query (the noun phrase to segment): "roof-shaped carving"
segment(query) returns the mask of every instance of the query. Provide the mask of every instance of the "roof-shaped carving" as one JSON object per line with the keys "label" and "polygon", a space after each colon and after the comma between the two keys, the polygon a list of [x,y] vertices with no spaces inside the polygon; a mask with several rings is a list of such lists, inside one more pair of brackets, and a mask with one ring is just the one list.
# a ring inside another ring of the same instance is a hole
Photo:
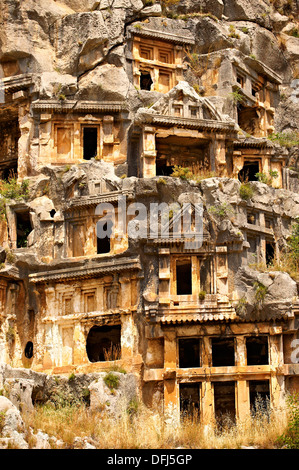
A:
{"label": "roof-shaped carving", "polygon": [[216,108],[208,98],[199,96],[194,89],[188,82],[181,81],[167,93],[163,95],[160,99],[149,108],[141,108],[137,113],[135,121],[137,125],[146,123],[150,123],[170,127],[174,126],[192,128],[208,128],[217,130],[220,129],[234,130],[236,124],[226,115],[222,115]]}

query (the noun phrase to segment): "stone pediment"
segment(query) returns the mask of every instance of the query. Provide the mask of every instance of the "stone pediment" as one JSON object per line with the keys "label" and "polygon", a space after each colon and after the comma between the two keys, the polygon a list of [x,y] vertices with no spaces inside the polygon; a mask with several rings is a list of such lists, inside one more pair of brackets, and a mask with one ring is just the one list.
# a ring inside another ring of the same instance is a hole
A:
{"label": "stone pediment", "polygon": [[149,108],[140,108],[136,116],[135,124],[151,123],[162,125],[180,126],[181,125],[188,127],[210,127],[234,129],[234,122],[226,116],[221,115],[212,102],[208,98],[199,96],[194,89],[188,82],[181,81],[167,93],[163,95],[160,99]]}

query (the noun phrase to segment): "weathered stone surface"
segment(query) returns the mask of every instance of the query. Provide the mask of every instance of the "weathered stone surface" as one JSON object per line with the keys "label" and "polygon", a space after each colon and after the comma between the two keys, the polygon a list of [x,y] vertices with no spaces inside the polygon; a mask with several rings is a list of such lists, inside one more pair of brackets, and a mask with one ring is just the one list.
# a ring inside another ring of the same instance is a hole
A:
{"label": "weathered stone surface", "polygon": [[[37,71],[41,72],[49,70],[53,70],[52,66],[54,57],[52,47],[50,41],[50,34],[51,26],[61,17],[73,13],[72,9],[64,5],[59,4],[52,0],[48,1],[44,0],[38,3],[34,1],[22,2],[18,0],[15,2],[5,1],[1,10],[1,15],[6,26],[1,31],[1,50],[0,54],[3,58],[7,57],[11,60],[15,59],[19,59],[22,73],[27,72],[29,66],[31,71]],[[14,21],[17,17],[18,21]]]}
{"label": "weathered stone surface", "polygon": [[49,438],[48,434],[43,432],[39,430],[35,435],[34,433],[35,443],[34,448],[37,449],[51,449],[51,444],[50,446]]}
{"label": "weathered stone surface", "polygon": [[169,5],[168,8],[169,10],[179,14],[198,13],[206,14],[210,14],[215,16],[220,19],[221,19],[224,9],[224,4],[223,0],[194,0],[196,1],[188,0],[182,0],[173,5]]}
{"label": "weathered stone surface", "polygon": [[251,36],[251,41],[252,53],[255,57],[255,58],[274,70],[283,77],[285,81],[290,80],[292,73],[290,66],[290,64],[285,57],[284,52],[280,47],[278,43],[274,34],[266,29],[259,26],[257,26],[253,29],[253,33]]}
{"label": "weathered stone surface", "polygon": [[133,401],[136,400],[137,392],[137,387],[136,376],[133,374],[125,374],[117,372],[109,372],[113,375],[118,378],[118,383],[116,387],[109,388],[106,384],[104,379],[108,375],[105,373],[100,373],[99,379],[93,382],[89,385],[90,395],[90,405],[91,409],[98,409],[107,411],[110,414],[115,417],[121,416],[123,412],[125,412]]}
{"label": "weathered stone surface", "polygon": [[[240,315],[246,318],[252,318],[261,319],[280,317],[282,304],[286,310],[291,305],[297,294],[297,287],[296,283],[287,273],[281,272],[272,272],[262,273],[248,267],[244,267],[239,269],[235,284],[236,289],[239,293],[239,297],[246,299],[246,307],[243,312],[239,311]],[[257,296],[257,289],[260,284],[263,290],[263,299],[259,300]]]}
{"label": "weathered stone surface", "polygon": [[77,79],[71,75],[58,73],[59,72],[45,72],[40,75],[40,87],[39,89],[40,93],[40,97],[45,99],[50,98],[55,98],[59,99],[60,96],[65,96],[65,97],[76,94],[77,88]]}
{"label": "weathered stone surface", "polygon": [[0,412],[5,413],[9,410],[14,409],[12,410],[16,410],[17,409],[15,405],[7,398],[4,396],[0,396]]}
{"label": "weathered stone surface", "polygon": [[128,96],[129,90],[132,86],[129,81],[127,75],[122,67],[117,67],[112,64],[106,64],[99,67],[97,67],[80,78],[79,83],[79,89],[78,96],[82,99],[87,98],[92,99],[118,101],[125,100]]}
{"label": "weathered stone surface", "polygon": [[34,384],[34,381],[29,379],[6,379],[5,384],[9,394],[9,398],[14,405],[22,412],[28,412],[33,410],[32,395],[33,388]]}
{"label": "weathered stone surface", "polygon": [[[269,27],[270,21],[269,13],[271,12],[268,2],[264,0],[260,1],[256,0],[249,2],[245,0],[224,0],[224,15],[230,20],[249,20],[259,24],[266,27]],[[278,17],[279,13],[275,12],[276,22]]]}

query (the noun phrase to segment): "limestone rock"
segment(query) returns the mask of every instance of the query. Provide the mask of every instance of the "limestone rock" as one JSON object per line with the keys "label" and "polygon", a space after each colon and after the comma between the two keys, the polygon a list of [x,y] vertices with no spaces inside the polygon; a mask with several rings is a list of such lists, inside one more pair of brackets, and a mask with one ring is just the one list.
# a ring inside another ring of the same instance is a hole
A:
{"label": "limestone rock", "polygon": [[22,412],[33,411],[32,394],[34,383],[34,381],[29,379],[6,379],[5,383],[7,388],[9,388],[9,397],[12,403]]}
{"label": "limestone rock", "polygon": [[41,98],[45,99],[50,98],[54,98],[59,99],[60,96],[65,96],[74,95],[77,90],[77,79],[71,75],[63,74],[56,72],[45,72],[40,75],[40,86],[39,90]]}
{"label": "limestone rock", "polygon": [[265,0],[254,0],[250,2],[246,0],[224,0],[224,15],[230,20],[250,20],[265,25],[266,19],[268,15],[269,6]]}
{"label": "limestone rock", "polygon": [[[257,318],[262,319],[279,317],[283,314],[286,314],[297,294],[297,286],[295,281],[285,272],[259,272],[247,267],[243,267],[238,270],[235,281],[235,286],[236,290],[239,294],[239,298],[244,298],[247,304],[245,311],[238,313],[246,318]],[[257,296],[257,290],[259,285],[263,291],[263,297],[260,301]]]}
{"label": "limestone rock", "polygon": [[121,416],[122,413],[126,411],[132,401],[136,399],[137,393],[137,382],[135,374],[125,374],[117,372],[109,372],[117,378],[118,383],[115,388],[110,388],[106,385],[104,380],[107,375],[106,373],[100,373],[99,379],[91,383],[89,387],[90,393],[90,406],[91,410],[96,409],[106,410],[111,415],[116,417]]}
{"label": "limestone rock", "polygon": [[140,13],[141,18],[146,17],[146,18],[148,17],[161,16],[162,14],[162,9],[160,4],[156,3],[155,4],[147,6],[142,9]]}
{"label": "limestone rock", "polygon": [[12,403],[13,402],[4,396],[0,396],[0,411],[1,413],[5,413],[9,410],[17,410],[16,406]]}
{"label": "limestone rock", "polygon": [[37,214],[38,218],[42,221],[51,221],[54,219],[53,218],[50,213],[53,210],[55,210],[54,205],[52,200],[46,196],[42,196],[34,199],[30,204],[30,208]]}
{"label": "limestone rock", "polygon": [[76,437],[74,440],[73,445],[74,449],[96,449],[96,447],[90,443],[86,437],[80,438],[82,437]]}
{"label": "limestone rock", "polygon": [[105,64],[85,74],[79,81],[79,89],[78,96],[82,99],[88,98],[91,99],[117,101],[122,101],[127,98],[129,90],[132,86],[124,69],[111,64]]}
{"label": "limestone rock", "polygon": [[99,62],[104,58],[107,53],[107,48],[109,40],[109,32],[101,11],[97,11],[85,13],[77,13],[66,16],[55,24],[56,32],[56,40],[55,44],[57,63],[60,73],[72,74],[76,74],[80,69],[85,71],[87,63],[91,68],[95,62]]}
{"label": "limestone rock", "polygon": [[0,57],[6,57],[11,60],[18,59],[21,73],[26,73],[28,69],[32,72],[37,71],[41,72],[53,70],[53,49],[50,42],[50,33],[51,27],[60,17],[73,13],[72,9],[53,0],[42,0],[38,2],[31,0],[25,2],[18,0],[11,2],[8,0],[3,1],[1,11],[1,18],[5,23],[5,28],[1,28],[0,36],[1,42]]}
{"label": "limestone rock", "polygon": [[38,430],[38,431],[34,436],[36,441],[35,444],[34,448],[37,449],[51,449],[51,444],[50,446],[49,438],[48,434]]}
{"label": "limestone rock", "polygon": [[283,77],[285,81],[290,80],[292,73],[291,69],[290,64],[285,57],[284,51],[281,48],[274,34],[266,29],[257,25],[252,29],[251,40],[251,54],[258,60],[270,68]]}
{"label": "limestone rock", "polygon": [[178,14],[182,14],[195,13],[199,12],[203,14],[210,14],[215,16],[220,19],[222,16],[224,9],[224,0],[181,0],[181,1],[168,6],[168,9]]}
{"label": "limestone rock", "polygon": [[[4,424],[2,428],[2,436],[5,438],[9,438],[10,442],[12,442],[14,446],[19,449],[28,449],[29,445],[25,440],[22,432],[24,429],[24,423],[22,419],[21,415],[18,409],[17,409],[10,401],[11,405],[7,404],[8,403],[2,399],[6,397],[0,397],[0,409],[5,412],[4,420]],[[1,406],[2,402],[2,408]]]}

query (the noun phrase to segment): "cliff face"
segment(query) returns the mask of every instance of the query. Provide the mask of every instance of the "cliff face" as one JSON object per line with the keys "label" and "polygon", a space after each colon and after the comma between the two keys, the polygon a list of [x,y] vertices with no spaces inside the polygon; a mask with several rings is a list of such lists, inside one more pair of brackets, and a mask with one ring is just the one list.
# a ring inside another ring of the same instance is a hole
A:
{"label": "cliff face", "polygon": [[[293,364],[291,345],[297,333],[298,311],[297,280],[290,248],[299,214],[298,154],[299,50],[298,1],[257,0],[167,0],[159,2],[135,0],[64,0],[3,0],[0,15],[0,134],[2,141],[0,152],[0,363],[59,373],[73,370],[88,373],[106,370],[114,361],[121,361],[139,377],[139,391],[148,406],[164,403],[164,410],[185,408],[190,382],[206,388],[213,382],[238,382],[239,413],[247,412],[256,393],[254,380],[262,382],[262,393],[278,405],[285,390],[298,387],[298,364]],[[188,245],[178,223],[188,211],[192,231],[200,214],[200,243]],[[223,412],[216,385],[204,394],[203,411],[208,422],[212,408]],[[97,223],[108,233],[104,240],[95,233]],[[163,214],[149,212],[160,204],[168,212]],[[223,355],[228,361],[214,367],[213,360]],[[228,388],[228,410],[232,410],[233,393]],[[197,389],[192,390],[193,403],[198,406]],[[225,355],[232,347],[234,360]],[[114,217],[102,219],[110,209]],[[262,362],[255,362],[263,348]]]}

